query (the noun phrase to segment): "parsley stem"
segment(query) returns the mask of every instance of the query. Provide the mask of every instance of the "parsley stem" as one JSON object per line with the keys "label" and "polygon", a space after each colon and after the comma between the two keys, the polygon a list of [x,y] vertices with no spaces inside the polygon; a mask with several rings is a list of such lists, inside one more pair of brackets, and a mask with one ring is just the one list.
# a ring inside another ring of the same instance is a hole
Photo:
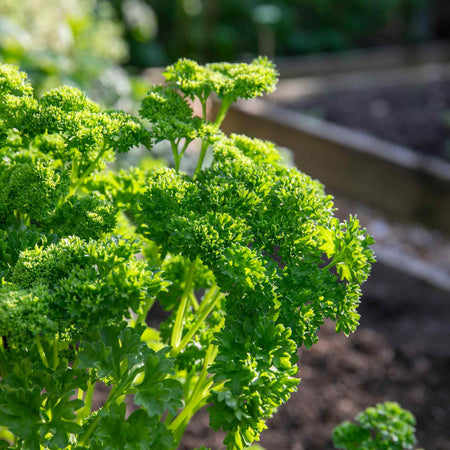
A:
{"label": "parsley stem", "polygon": [[203,140],[202,140],[200,156],[194,173],[194,177],[198,175],[199,172],[201,171],[204,159],[206,155],[206,152],[209,146],[209,143],[207,139]]}
{"label": "parsley stem", "polygon": [[95,159],[91,162],[87,168],[74,184],[72,184],[71,188],[70,188],[68,197],[69,197],[75,194],[78,189],[82,184],[87,177],[94,171],[99,161],[106,151],[108,147],[107,147],[105,141],[101,149]]}
{"label": "parsley stem", "polygon": [[100,417],[99,413],[92,421],[86,431],[81,435],[81,439],[79,439],[78,444],[78,446],[83,446],[91,437],[94,432]]}
{"label": "parsley stem", "polygon": [[204,296],[201,303],[199,308],[197,312],[199,315],[202,311],[204,307],[205,308],[208,304],[212,297],[214,297],[219,290],[218,286],[217,285],[213,285]]}
{"label": "parsley stem", "polygon": [[[213,124],[219,127],[223,121],[229,108],[233,102],[233,98],[225,96],[222,100],[222,102],[215,120]],[[194,179],[201,170],[207,150],[209,146],[209,142],[207,138],[206,140],[202,140],[201,150],[199,158],[194,174]],[[205,100],[204,119],[206,122],[206,102]],[[203,102],[202,105],[203,108]]]}
{"label": "parsley stem", "polygon": [[223,99],[220,107],[213,125],[220,127],[224,119],[229,108],[233,102],[233,101],[232,97],[228,97],[226,95]]}
{"label": "parsley stem", "polygon": [[0,341],[0,376],[4,379],[6,375],[6,359],[4,353],[5,346],[4,345],[4,336]]}
{"label": "parsley stem", "polygon": [[174,159],[175,166],[175,170],[178,174],[179,171],[180,165],[180,156],[178,152],[178,148],[175,142],[173,141],[171,141],[171,147]]}
{"label": "parsley stem", "polygon": [[[129,387],[137,375],[144,370],[144,367],[139,367],[122,379],[118,381],[116,385],[112,388],[105,403],[101,409],[103,410],[107,410],[110,404],[126,392]],[[98,414],[92,421],[87,429],[82,435],[79,441],[78,445],[82,446],[88,442],[94,432],[98,422],[100,415]]]}
{"label": "parsley stem", "polygon": [[207,108],[206,110],[207,97],[205,96],[200,96],[198,97],[199,99],[201,104],[202,110],[202,117],[205,122],[207,121]]}
{"label": "parsley stem", "polygon": [[185,380],[183,385],[184,395],[185,398],[189,398],[190,395],[189,394],[191,386],[191,384],[193,376],[193,372],[192,371],[188,371],[186,375]]}
{"label": "parsley stem", "polygon": [[215,307],[219,298],[220,298],[221,292],[217,290],[211,301],[206,305],[197,317],[196,321],[183,338],[178,346],[172,349],[172,356],[176,356],[183,348],[185,348],[191,339],[198,330],[206,318]]}
{"label": "parsley stem", "polygon": [[58,345],[59,333],[57,333],[53,342],[53,368],[56,370],[58,366],[59,362],[58,349]]}
{"label": "parsley stem", "polygon": [[[81,424],[83,420],[89,416],[91,412],[93,398],[95,387],[95,383],[89,380],[87,386],[86,395],[84,401],[84,405],[79,411],[78,409],[77,418],[78,422]],[[82,398],[82,394],[83,392],[80,388],[79,393],[79,398]]]}
{"label": "parsley stem", "polygon": [[196,311],[199,309],[199,304],[194,293],[194,292],[191,291],[189,298],[191,302],[192,306],[195,312]]}
{"label": "parsley stem", "polygon": [[49,364],[39,336],[36,336],[35,340],[38,351],[42,361],[47,368],[49,368]]}
{"label": "parsley stem", "polygon": [[191,292],[194,277],[196,262],[195,260],[191,262],[179,306],[178,308],[174,326],[172,331],[171,344],[173,348],[172,350],[177,349],[180,343],[182,334],[183,322],[184,317],[186,310],[190,292]]}
{"label": "parsley stem", "polygon": [[78,178],[78,169],[79,165],[78,163],[78,159],[74,158],[72,163],[71,178],[71,183],[74,184],[75,184]]}
{"label": "parsley stem", "polygon": [[209,365],[213,363],[217,355],[218,351],[217,346],[211,344],[208,348],[205,358],[203,367],[192,393],[188,400],[184,409],[167,427],[173,432],[175,439],[180,439],[186,425],[192,416],[203,406],[202,403],[209,395],[210,389],[213,384],[213,380],[207,378]]}
{"label": "parsley stem", "polygon": [[190,141],[187,139],[185,139],[185,142],[180,152],[180,160],[181,158],[184,154],[188,146],[191,141]]}
{"label": "parsley stem", "polygon": [[337,255],[335,255],[331,262],[326,266],[321,269],[325,271],[330,269],[338,264],[342,262],[342,261],[339,254]]}
{"label": "parsley stem", "polygon": [[153,305],[155,301],[155,299],[151,297],[149,297],[145,304],[141,307],[141,311],[138,315],[135,321],[135,326],[139,324],[145,323],[146,318],[149,311]]}

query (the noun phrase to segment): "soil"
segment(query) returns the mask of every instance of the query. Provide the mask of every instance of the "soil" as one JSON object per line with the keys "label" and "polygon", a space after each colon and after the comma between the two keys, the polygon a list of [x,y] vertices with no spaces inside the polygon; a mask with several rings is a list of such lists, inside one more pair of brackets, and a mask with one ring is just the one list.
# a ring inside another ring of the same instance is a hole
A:
{"label": "soil", "polygon": [[[266,450],[325,450],[333,448],[330,439],[333,428],[344,420],[350,420],[359,412],[367,407],[383,401],[396,401],[414,414],[417,420],[418,449],[450,450],[450,295],[382,265],[376,264],[370,279],[364,286],[364,293],[360,310],[361,324],[357,331],[348,338],[335,333],[331,323],[326,323],[320,333],[319,342],[309,350],[301,349],[299,362],[301,382],[298,390],[268,423],[269,429],[263,432],[260,443]],[[208,427],[208,417],[204,411],[200,411],[188,428],[181,449],[186,450],[203,445],[215,450],[224,448],[222,444],[223,434],[210,431]]]}
{"label": "soil", "polygon": [[416,150],[427,154],[436,156],[450,161],[450,81],[442,80],[419,85],[374,87],[362,89],[350,89],[308,96],[294,102],[286,103],[286,107],[309,114],[340,125],[366,132],[375,136]]}

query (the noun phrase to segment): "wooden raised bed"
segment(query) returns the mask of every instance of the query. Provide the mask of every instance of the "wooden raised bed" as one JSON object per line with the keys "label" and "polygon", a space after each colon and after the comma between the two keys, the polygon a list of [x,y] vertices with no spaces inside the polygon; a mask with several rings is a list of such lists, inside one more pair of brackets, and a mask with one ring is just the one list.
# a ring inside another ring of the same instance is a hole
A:
{"label": "wooden raised bed", "polygon": [[331,74],[338,74],[354,72],[370,72],[376,70],[389,70],[397,68],[413,67],[431,63],[438,64],[450,61],[450,44],[446,42],[436,42],[418,45],[378,47],[378,48],[350,50],[325,54],[316,54],[298,57],[284,57],[276,58],[276,64],[282,79],[303,77],[320,76]]}
{"label": "wooden raised bed", "polygon": [[[450,164],[439,158],[426,156],[408,148],[379,139],[370,135],[314,118],[286,108],[280,103],[286,100],[289,91],[293,91],[291,97],[292,102],[302,94],[300,79],[295,92],[292,80],[281,81],[279,90],[269,101],[264,99],[237,103],[228,114],[223,126],[224,132],[235,132],[273,141],[278,145],[292,149],[295,164],[303,171],[324,183],[330,193],[342,194],[369,204],[397,219],[422,222],[433,228],[450,230]],[[415,80],[422,78],[418,72],[409,71]],[[440,70],[450,72],[450,68],[446,66]],[[430,72],[421,70],[427,77]]]}

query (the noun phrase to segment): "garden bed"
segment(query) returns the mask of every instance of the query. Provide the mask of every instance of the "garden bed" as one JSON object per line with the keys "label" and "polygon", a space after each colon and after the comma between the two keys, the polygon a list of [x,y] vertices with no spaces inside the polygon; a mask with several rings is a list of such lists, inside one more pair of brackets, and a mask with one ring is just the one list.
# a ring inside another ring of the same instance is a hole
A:
{"label": "garden bed", "polygon": [[357,89],[353,88],[345,88],[337,91],[307,96],[285,103],[285,107],[343,126],[364,132],[383,139],[413,149],[426,155],[435,156],[450,162],[450,79],[442,79],[435,81],[423,82],[416,84],[369,86]]}
{"label": "garden bed", "polygon": [[[361,131],[339,125],[293,110],[293,105],[306,100],[313,91],[317,95],[321,88],[328,89],[329,85],[317,79],[313,84],[311,79],[305,80],[283,80],[276,94],[269,99],[238,103],[228,115],[223,127],[227,131],[231,130],[273,141],[293,151],[295,163],[300,169],[323,182],[331,194],[342,194],[364,202],[385,212],[396,219],[422,222],[433,228],[450,229],[450,163],[443,158],[421,153],[403,145],[388,141]],[[390,89],[398,85],[404,74],[408,72],[410,86],[422,80],[428,82],[442,82],[441,76],[450,78],[448,66],[440,66],[433,71],[418,69],[394,74],[390,71],[385,80]],[[347,83],[356,84],[355,77],[346,74]],[[341,92],[344,86],[342,79],[334,79]],[[362,83],[367,90],[370,79]],[[385,104],[378,104],[378,109],[386,109]],[[340,95],[336,90],[329,95]],[[372,80],[380,80],[372,74]],[[415,125],[414,130],[423,128]]]}
{"label": "garden bed", "polygon": [[[335,334],[332,325],[328,322],[321,332],[320,342],[310,349],[301,349],[299,365],[301,381],[299,390],[269,423],[269,429],[262,434],[261,444],[268,450],[321,450],[333,448],[330,439],[332,429],[342,421],[353,418],[358,412],[375,403],[389,400],[398,402],[416,416],[419,446],[427,449],[444,450],[450,448],[450,388],[448,382],[450,378],[450,327],[450,299],[448,294],[381,264],[376,264],[372,276],[364,286],[364,293],[360,310],[361,324],[357,331],[348,338]],[[207,427],[208,419],[205,412],[200,412],[188,429],[182,449],[187,450],[202,444],[210,447],[214,450],[223,449],[221,433],[214,434]]]}
{"label": "garden bed", "polygon": [[450,58],[450,44],[444,41],[419,44],[398,46],[385,46],[360,49],[346,50],[337,52],[306,55],[298,57],[278,57],[275,61],[282,79],[305,77],[311,77],[359,72],[369,73],[374,71],[411,68],[428,64],[438,64],[448,62]]}

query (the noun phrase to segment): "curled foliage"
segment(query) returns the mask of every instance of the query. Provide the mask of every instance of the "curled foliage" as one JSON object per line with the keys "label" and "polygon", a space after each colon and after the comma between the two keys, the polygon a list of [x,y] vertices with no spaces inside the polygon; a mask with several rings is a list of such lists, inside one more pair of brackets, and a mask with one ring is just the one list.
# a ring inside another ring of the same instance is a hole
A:
{"label": "curled foliage", "polygon": [[62,236],[74,235],[86,240],[93,239],[99,239],[102,235],[110,232],[115,228],[116,224],[117,208],[110,202],[104,200],[93,194],[81,197],[71,197],[60,207],[55,212],[47,222],[47,226],[52,230]]}
{"label": "curled foliage", "polygon": [[191,60],[181,59],[166,69],[165,76],[168,83],[179,90],[192,99],[195,97],[206,98],[213,92],[217,94],[219,98],[228,98],[233,102],[240,98],[248,99],[272,92],[275,88],[278,74],[273,63],[264,57],[259,57],[249,64],[241,63],[214,63],[202,66]]}
{"label": "curled foliage", "polygon": [[[40,247],[22,252],[12,272],[10,279],[11,283],[3,294],[1,305],[3,321],[0,333],[11,341],[22,342],[31,336],[35,336],[50,328],[63,334],[75,330],[77,335],[91,328],[122,320],[124,316],[129,318],[129,307],[137,312],[141,303],[146,296],[153,296],[167,285],[159,275],[148,270],[146,262],[135,258],[139,250],[138,244],[124,239],[111,239],[87,242],[75,237],[62,240],[45,248]],[[38,325],[47,320],[53,325],[40,328]],[[36,317],[44,317],[37,322]]]}
{"label": "curled foliage", "polygon": [[57,168],[52,159],[39,152],[0,152],[4,156],[0,163],[0,223],[9,225],[16,220],[17,215],[26,215],[30,220],[40,222],[46,219],[49,214],[56,206],[61,197],[67,195],[70,183],[69,174]]}
{"label": "curled foliage", "polygon": [[410,412],[403,409],[396,402],[387,402],[368,408],[356,417],[356,424],[347,421],[336,427],[333,433],[333,443],[338,449],[355,450],[362,448],[372,450],[401,450],[412,449],[416,441],[415,434],[415,426],[416,422],[414,417]]}
{"label": "curled foliage", "polygon": [[[335,218],[333,202],[320,183],[297,170],[285,167],[273,143],[236,135],[228,137],[218,130],[232,101],[252,98],[274,90],[277,74],[272,62],[260,57],[250,64],[210,64],[203,66],[188,60],[180,60],[165,71],[168,86],[151,88],[139,111],[151,128],[147,132],[139,120],[120,111],[105,111],[76,88],[64,87],[50,91],[37,100],[25,76],[12,66],[0,66],[0,336],[0,421],[14,435],[16,448],[130,449],[147,448],[175,449],[191,417],[209,402],[210,426],[228,432],[224,441],[228,449],[242,449],[258,439],[266,421],[297,387],[297,347],[313,345],[326,317],[336,322],[336,330],[348,334],[357,327],[360,286],[367,278],[374,258],[370,246],[374,242],[353,216],[342,222]],[[148,144],[165,140],[170,141],[175,169],[150,167],[113,173],[105,168],[116,152],[123,152],[140,143]],[[193,140],[199,140],[197,165],[192,175],[180,172],[180,161]],[[157,330],[146,325],[147,314],[157,299],[170,316]],[[92,414],[92,397],[98,381],[112,385],[109,396],[100,410]],[[221,103],[215,118],[209,119],[207,99],[214,92]],[[127,417],[123,398],[131,394],[137,410]],[[192,100],[200,101],[202,117],[193,114]],[[212,148],[212,163],[203,170],[205,155]],[[121,237],[139,234],[139,239]]]}
{"label": "curled foliage", "polygon": [[183,138],[190,142],[195,139],[203,137],[216,131],[214,127],[204,123],[200,117],[194,117],[192,110],[187,101],[182,97],[173,89],[166,89],[161,86],[154,86],[147,94],[142,103],[142,107],[140,111],[141,116],[147,118],[151,118],[151,124],[150,137],[156,143],[165,140],[176,142]]}
{"label": "curled foliage", "polygon": [[18,71],[17,67],[13,65],[7,64],[2,64],[0,67],[0,92],[4,95],[9,94],[17,96],[28,96],[32,94],[33,90],[31,84],[27,79],[27,75],[23,72]]}
{"label": "curled foliage", "polygon": [[[348,334],[356,328],[359,316],[356,311],[361,293],[359,286],[368,276],[373,256],[369,246],[373,242],[354,217],[343,223],[334,218],[332,201],[319,183],[294,169],[287,169],[278,163],[272,144],[239,136],[222,139],[214,143],[214,160],[211,167],[201,172],[196,179],[169,169],[156,171],[140,201],[136,216],[139,232],[161,245],[164,252],[182,255],[192,261],[199,260],[211,270],[220,289],[226,294],[224,327],[216,336],[219,355],[210,369],[216,382],[228,380],[220,392],[213,394],[215,407],[210,410],[212,427],[222,426],[230,433],[226,441],[230,448],[240,448],[256,439],[265,421],[288,396],[298,381],[294,380],[297,345],[311,345],[317,341],[317,332],[326,317],[335,320],[337,330]],[[268,388],[237,389],[235,380],[267,380]],[[258,389],[268,398],[272,393],[276,397],[264,407],[252,406]],[[270,373],[271,355],[283,349],[282,366],[274,373]],[[266,319],[263,337],[260,325],[262,316]],[[246,375],[250,367],[254,367],[257,373]],[[250,422],[243,426],[244,418]]]}
{"label": "curled foliage", "polygon": [[60,159],[64,165],[73,164],[76,160],[76,171],[81,173],[93,169],[92,164],[102,166],[106,160],[113,160],[113,149],[123,153],[139,143],[149,144],[148,134],[139,120],[124,112],[103,110],[80,90],[73,87],[63,87],[54,89],[46,93],[38,100],[32,96],[33,92],[24,74],[18,71],[14,66],[2,65],[0,76],[0,85],[3,91],[0,103],[0,146],[5,143],[9,130],[19,130],[23,145],[27,145],[34,139],[47,134],[59,136],[59,140],[63,139],[65,152],[61,152],[62,142],[57,143],[56,154],[48,153],[51,157]]}

